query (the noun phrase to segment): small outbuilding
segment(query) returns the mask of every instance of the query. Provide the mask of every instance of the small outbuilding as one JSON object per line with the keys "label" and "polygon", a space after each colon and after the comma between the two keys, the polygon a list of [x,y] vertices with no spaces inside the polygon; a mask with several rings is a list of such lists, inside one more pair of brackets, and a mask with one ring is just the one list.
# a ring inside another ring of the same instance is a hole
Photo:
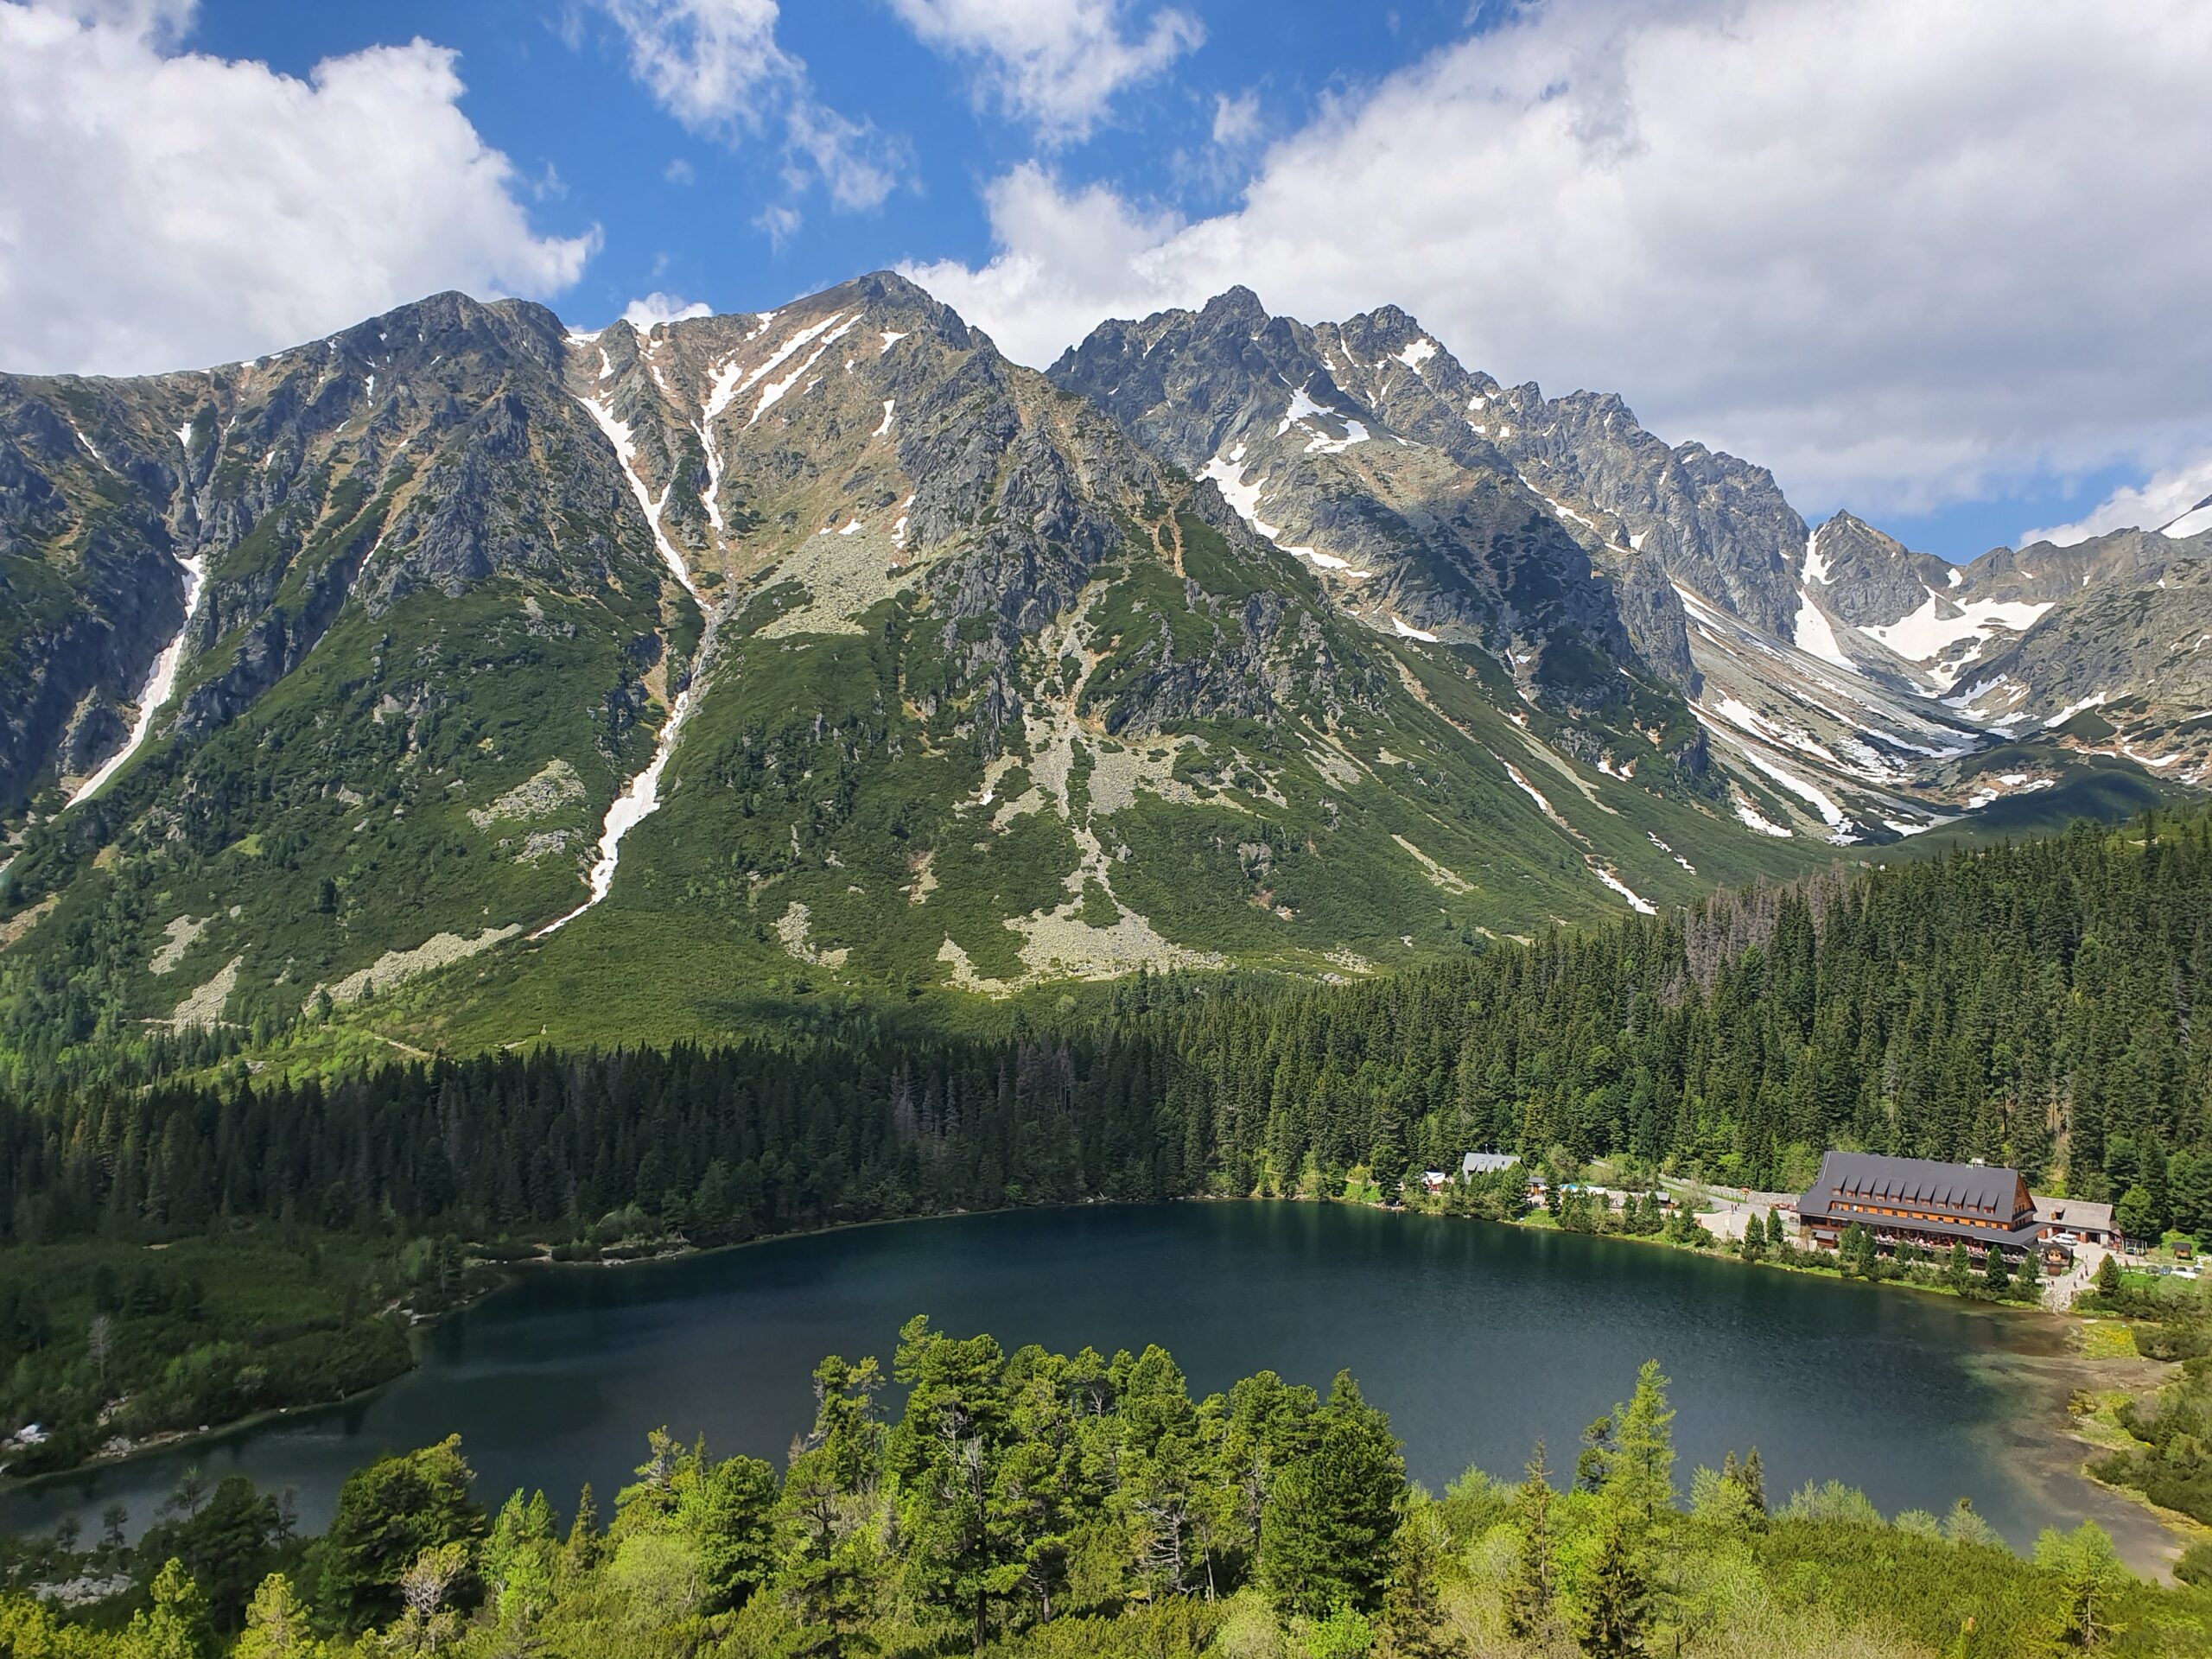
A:
{"label": "small outbuilding", "polygon": [[2033,1199],[2042,1238],[2063,1242],[2088,1243],[2107,1248],[2117,1248],[2120,1239],[2114,1223],[2113,1205],[2037,1195]]}

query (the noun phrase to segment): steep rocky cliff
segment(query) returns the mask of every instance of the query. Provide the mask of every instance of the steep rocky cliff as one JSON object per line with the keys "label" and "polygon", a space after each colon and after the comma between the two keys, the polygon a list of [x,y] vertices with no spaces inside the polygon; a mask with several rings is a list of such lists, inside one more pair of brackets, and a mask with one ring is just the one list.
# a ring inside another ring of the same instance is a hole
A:
{"label": "steep rocky cliff", "polygon": [[[545,1031],[610,1041],[729,1029],[827,990],[907,1000],[985,995],[1148,969],[1249,965],[1337,977],[1550,925],[1689,900],[1717,881],[1784,874],[1965,817],[2008,791],[2065,807],[2092,773],[2108,808],[2178,764],[2127,747],[2196,690],[2149,613],[2086,605],[2195,551],[2171,537],[1943,567],[1846,518],[1808,534],[1760,469],[1643,434],[1618,399],[1506,391],[1393,308],[1315,326],[1268,315],[1249,292],[1098,331],[1046,376],[1009,363],[982,333],[907,281],[877,274],[765,312],[572,334],[542,307],[440,296],[258,362],[132,381],[0,380],[0,1045],[46,1054],[216,1023],[266,1033],[327,1022],[404,1044],[513,1042]],[[2152,678],[2163,688],[2126,733],[2029,716],[2063,693],[2107,701]],[[2080,682],[1982,625],[2054,606],[2094,641],[2059,651]],[[2006,711],[1938,702],[1961,672],[2002,664]]]}

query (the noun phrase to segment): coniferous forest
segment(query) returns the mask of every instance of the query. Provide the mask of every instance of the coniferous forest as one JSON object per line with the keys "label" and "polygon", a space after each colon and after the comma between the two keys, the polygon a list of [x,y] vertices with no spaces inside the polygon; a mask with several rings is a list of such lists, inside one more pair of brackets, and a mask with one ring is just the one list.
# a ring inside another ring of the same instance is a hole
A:
{"label": "coniferous forest", "polygon": [[[45,1440],[10,1449],[16,1472],[81,1462],[114,1434],[143,1435],[348,1394],[409,1363],[391,1307],[430,1312],[481,1289],[509,1259],[641,1255],[871,1219],[1086,1199],[1261,1195],[1389,1198],[1406,1176],[1490,1147],[1560,1171],[1602,1160],[1750,1186],[1795,1187],[1830,1146],[2017,1163],[2041,1189],[2116,1200],[2130,1232],[2212,1230],[2212,1024],[2195,1018],[2212,954],[2212,815],[2196,814],[1715,897],[1690,910],[1488,947],[1446,963],[1337,985],[1206,976],[1138,977],[1073,1010],[1016,1007],[995,1034],[869,1035],[577,1052],[541,1047],[296,1078],[188,1052],[149,1083],[23,1079],[0,1100],[0,1346],[12,1417],[44,1424]],[[334,1543],[266,1539],[251,1560],[322,1578],[214,1590],[204,1572],[137,1558],[140,1621],[119,1639],[203,1654],[225,1618],[276,1648],[374,1629],[410,1652],[465,1640],[500,1654],[604,1640],[648,1574],[691,1622],[639,1639],[654,1651],[944,1651],[1018,1641],[1034,1652],[1192,1651],[1257,1620],[1249,1652],[1540,1652],[1545,1640],[1617,1654],[1663,1629],[1690,1644],[1735,1625],[1710,1611],[1726,1593],[1682,1566],[1694,1528],[1726,1509],[1753,1582],[1787,1599],[1804,1574],[1948,1573],[1973,1561],[2006,1579],[2011,1640],[2091,1645],[2117,1633],[2052,1624],[2056,1583],[2092,1570],[2093,1541],[2052,1543],[2043,1565],[1955,1555],[1934,1522],[1888,1528],[1836,1492],[1808,1494],[1761,1522],[1716,1485],[1691,1510],[1612,1536],[1605,1508],[1563,1489],[1555,1539],[1549,1497],[1475,1482],[1434,1503],[1411,1497],[1356,1393],[1284,1407],[1298,1453],[1237,1441],[1237,1401],[1189,1402],[1167,1362],[1015,1356],[913,1338],[990,1397],[966,1439],[1002,1447],[1003,1465],[935,1468],[925,1425],[868,1429],[876,1461],[802,1516],[773,1471],[659,1443],[604,1541],[555,1541],[543,1503],[467,1525],[379,1562],[381,1589],[331,1590]],[[1334,1599],[1300,1599],[1263,1536],[1268,1459],[1319,1456],[1335,1420],[1357,1421],[1378,1468],[1375,1514],[1301,1549],[1365,1575]],[[2190,1510],[2203,1498],[2200,1388],[2134,1418],[2111,1478]],[[1181,1461],[1170,1539],[1123,1435],[1146,1387],[1173,1374],[1169,1415],[1230,1464]],[[2201,1349],[2203,1321],[2114,1283],[2103,1304],[2159,1330],[2176,1357]],[[18,1606],[8,1643],[32,1659],[95,1637]],[[497,1565],[525,1543],[543,1573],[524,1639]],[[906,1516],[893,1494],[971,1479],[967,1521]],[[866,1605],[821,1615],[843,1586],[847,1547],[868,1556]],[[841,1371],[822,1396],[860,1414],[874,1380]],[[2164,1613],[2131,1637],[2131,1650],[2185,1652]],[[1512,1623],[1529,1596],[1555,1598],[1542,1630]],[[397,1491],[460,1477],[384,1470]],[[1948,1639],[1928,1613],[1914,1629],[1922,1652]],[[940,1546],[964,1565],[918,1567]]]}
{"label": "coniferous forest", "polygon": [[[327,1531],[303,1540],[245,1476],[181,1489],[142,1540],[13,1547],[0,1599],[0,1649],[19,1659],[210,1659],[227,1644],[244,1659],[339,1659],[339,1656],[816,1656],[1034,1655],[1048,1659],[1311,1659],[1762,1655],[1763,1659],[1921,1659],[1921,1656],[2200,1655],[2212,1630],[2212,1590],[2150,1586],[2127,1573],[2098,1527],[2045,1530],[2029,1560],[2013,1553],[1969,1504],[1886,1517],[1840,1482],[1769,1495],[1756,1446],[1688,1476],[1677,1466],[1668,1380],[1647,1362],[1628,1398],[1554,1455],[1539,1441],[1517,1480],[1471,1470],[1437,1497],[1409,1486],[1389,1421],[1342,1372],[1325,1397],[1264,1371],[1198,1400],[1166,1351],[1059,1354],[944,1334],[918,1317],[904,1328],[887,1378],[875,1359],[826,1358],[815,1370],[816,1417],[782,1469],[656,1429],[604,1517],[588,1487],[560,1514],[546,1492],[516,1491],[490,1513],[458,1440],[383,1458],[347,1479]],[[98,1617],[67,1622],[19,1586],[59,1581],[105,1591]]]}
{"label": "coniferous forest", "polygon": [[1488,1147],[1572,1166],[1609,1155],[1770,1190],[1800,1186],[1832,1146],[2017,1165],[2037,1187],[2127,1205],[2136,1233],[2212,1228],[2212,1022],[2195,1016],[2212,973],[2212,817],[2200,814],[1715,897],[1691,910],[1492,947],[1450,963],[1336,986],[1142,976],[1115,988],[1102,1014],[1058,1022],[1016,1012],[1009,1034],[567,1053],[543,1051],[397,1064],[335,1080],[263,1083],[243,1067],[137,1088],[67,1085],[0,1099],[0,1237],[167,1236],[248,1217],[346,1230],[581,1241],[598,1229],[661,1225],[706,1243],[846,1221],[1018,1203],[1251,1193],[1337,1195],[1355,1168],[1384,1183]]}

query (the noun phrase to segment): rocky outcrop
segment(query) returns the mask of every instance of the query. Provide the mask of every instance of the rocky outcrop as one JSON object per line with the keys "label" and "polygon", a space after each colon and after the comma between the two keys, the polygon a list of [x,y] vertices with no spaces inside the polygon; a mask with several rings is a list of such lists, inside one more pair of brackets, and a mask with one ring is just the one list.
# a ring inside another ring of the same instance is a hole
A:
{"label": "rocky outcrop", "polygon": [[1642,650],[1625,617],[1649,631],[1649,667],[1681,673],[1687,659],[1677,606],[1645,578],[1628,604],[1554,512],[1498,452],[1452,415],[1450,387],[1465,372],[1395,307],[1338,324],[1311,325],[1268,315],[1251,291],[1238,287],[1192,310],[1103,324],[1052,368],[1054,382],[1091,399],[1149,448],[1190,472],[1210,478],[1255,535],[1303,562],[1341,608],[1382,632],[1478,644],[1530,690],[1577,709],[1605,705],[1618,683],[1567,669],[1585,658],[1636,662]]}
{"label": "rocky outcrop", "polygon": [[1851,626],[1890,626],[1922,607],[1931,591],[1945,594],[1960,585],[1951,581],[1955,568],[1931,556],[1910,551],[1904,544],[1847,512],[1839,512],[1818,527],[1810,541],[1803,572],[1807,590],[1833,618]]}
{"label": "rocky outcrop", "polygon": [[308,346],[211,371],[124,380],[0,378],[0,810],[19,810],[39,775],[82,776],[118,747],[153,660],[184,621],[182,559],[206,560],[208,587],[184,640],[181,693],[160,728],[197,741],[235,717],[303,661],[357,591],[373,613],[428,588],[451,596],[505,575],[586,592],[614,581],[657,587],[660,564],[621,522],[622,480],[613,457],[563,386],[567,346],[559,321],[542,307],[444,294],[407,306]]}

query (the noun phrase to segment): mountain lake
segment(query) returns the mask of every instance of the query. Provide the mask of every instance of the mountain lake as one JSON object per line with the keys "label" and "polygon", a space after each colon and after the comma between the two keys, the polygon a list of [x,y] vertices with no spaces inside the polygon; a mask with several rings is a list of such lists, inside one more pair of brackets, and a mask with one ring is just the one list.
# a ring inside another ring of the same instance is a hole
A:
{"label": "mountain lake", "polygon": [[1695,1465],[1758,1445],[1772,1503],[1809,1478],[1860,1486],[1883,1511],[1946,1510],[1962,1495],[2019,1547],[2044,1525],[2094,1517],[2139,1562],[2162,1541],[2150,1516],[2075,1473],[2083,1452],[2063,1436],[2070,1366],[2058,1319],[1611,1239],[1337,1205],[1190,1202],[995,1213],[842,1230],[622,1268],[528,1268],[512,1285],[421,1332],[420,1368],[374,1395],[0,1493],[0,1528],[42,1530],[73,1515],[92,1539],[106,1505],[125,1504],[135,1536],[188,1466],[290,1492],[302,1528],[321,1529],[346,1473],[375,1456],[460,1433],[487,1507],[518,1486],[542,1487],[565,1514],[588,1480],[605,1516],[658,1425],[711,1450],[781,1460],[812,1414],[810,1370],[824,1354],[892,1356],[899,1325],[918,1312],[954,1336],[988,1331],[1006,1346],[1168,1348],[1200,1396],[1264,1368],[1323,1390],[1348,1367],[1403,1438],[1410,1474],[1436,1491],[1471,1464],[1515,1481],[1541,1435],[1557,1479],[1570,1477],[1582,1428],[1630,1392],[1640,1362],[1656,1357],[1671,1380],[1681,1488]]}

